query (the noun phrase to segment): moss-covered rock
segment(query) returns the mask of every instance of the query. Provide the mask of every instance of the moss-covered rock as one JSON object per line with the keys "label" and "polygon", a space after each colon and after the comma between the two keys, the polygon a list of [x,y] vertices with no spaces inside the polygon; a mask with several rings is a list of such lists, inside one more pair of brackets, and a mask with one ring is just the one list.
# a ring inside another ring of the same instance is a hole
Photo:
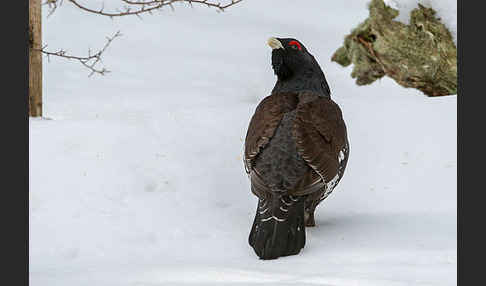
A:
{"label": "moss-covered rock", "polygon": [[431,8],[427,8],[419,4],[411,13],[411,18],[409,26],[393,20],[398,15],[398,11],[388,6],[381,0],[372,0],[369,5],[370,14],[368,18],[345,37],[344,44],[332,55],[332,60],[343,66],[354,65],[351,77],[356,79],[357,85],[364,85],[369,84],[386,75],[392,78],[402,86],[416,88],[429,96],[439,96],[457,94],[457,52],[452,36],[446,27],[435,15],[435,11]]}

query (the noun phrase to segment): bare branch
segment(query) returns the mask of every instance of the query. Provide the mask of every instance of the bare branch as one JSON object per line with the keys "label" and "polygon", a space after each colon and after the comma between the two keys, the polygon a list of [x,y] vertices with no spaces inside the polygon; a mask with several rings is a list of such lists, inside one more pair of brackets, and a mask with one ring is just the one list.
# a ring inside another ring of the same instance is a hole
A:
{"label": "bare branch", "polygon": [[96,66],[97,64],[102,62],[102,56],[105,51],[114,39],[122,35],[119,30],[111,37],[107,37],[107,41],[102,49],[97,52],[94,55],[89,48],[88,52],[88,56],[84,57],[80,57],[67,54],[66,50],[60,50],[56,52],[52,52],[46,51],[47,45],[43,46],[42,49],[37,49],[37,50],[48,56],[47,57],[49,61],[50,56],[54,56],[61,57],[72,60],[76,60],[80,62],[80,63],[91,71],[89,77],[96,73],[102,75],[104,75],[110,71],[103,67],[99,70]]}
{"label": "bare branch", "polygon": [[[244,0],[232,0],[226,4],[222,4],[216,0],[119,0],[125,4],[122,9],[116,9],[115,12],[105,12],[104,2],[99,10],[89,8],[79,3],[78,0],[66,0],[82,10],[91,13],[106,16],[111,18],[132,15],[136,16],[141,20],[141,14],[147,13],[151,14],[156,10],[163,8],[161,7],[169,6],[173,11],[174,9],[173,4],[178,2],[183,3],[188,3],[191,7],[195,4],[199,4],[211,8],[216,8],[218,12],[222,12],[227,8],[236,4]],[[61,50],[54,52],[46,51],[46,46],[37,50],[47,55],[48,61],[50,56],[56,56],[79,61],[82,65],[91,70],[90,76],[95,73],[103,75],[109,71],[104,68],[98,70],[95,66],[102,61],[101,56],[113,39],[121,35],[119,31],[113,37],[109,38],[103,49],[92,55],[90,50],[87,57],[80,57],[67,54],[65,50]],[[44,0],[43,5],[48,5],[50,10],[48,16],[52,15],[58,7],[62,4],[64,0]]]}
{"label": "bare branch", "polygon": [[[173,4],[177,2],[182,2],[188,3],[192,6],[193,3],[199,4],[218,9],[219,12],[244,0],[232,0],[228,3],[224,5],[219,2],[213,2],[209,0],[147,0],[143,1],[121,0],[123,2],[127,4],[123,9],[116,12],[105,12],[103,8],[96,10],[85,6],[80,4],[77,0],[66,0],[81,9],[87,12],[110,17],[117,17],[131,15],[138,15],[146,13],[150,13],[154,10],[156,10],[166,6],[173,8]],[[55,8],[57,2],[63,0],[47,0],[48,3],[53,2]]]}
{"label": "bare branch", "polygon": [[163,4],[164,6],[174,4],[172,3],[181,2],[185,2],[190,4],[195,3],[197,4],[208,5],[208,7],[212,7],[220,9],[225,9],[238,3],[242,1],[243,0],[233,0],[227,4],[226,5],[222,5],[221,3],[212,2],[208,0],[154,0],[140,1],[124,0],[120,0],[130,5],[143,5],[141,6],[158,5]]}

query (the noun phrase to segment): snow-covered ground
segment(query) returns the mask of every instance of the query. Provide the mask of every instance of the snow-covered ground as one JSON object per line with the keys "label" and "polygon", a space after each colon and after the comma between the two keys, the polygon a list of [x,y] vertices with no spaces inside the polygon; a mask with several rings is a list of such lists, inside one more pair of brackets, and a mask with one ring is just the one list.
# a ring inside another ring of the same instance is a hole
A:
{"label": "snow-covered ground", "polygon": [[[176,5],[174,13],[169,9],[151,16],[113,19],[87,14],[74,8],[67,0],[50,18],[44,18],[43,38],[51,50],[62,48],[79,55],[103,45],[105,37],[121,29],[124,36],[115,40],[107,52],[104,63],[113,72],[104,77],[92,76],[77,63],[53,58],[44,65],[45,116],[52,120],[30,119],[30,281],[32,286],[148,286],[171,285],[273,285],[455,285],[457,273],[456,228],[456,96],[428,98],[415,89],[404,89],[388,78],[359,88],[350,77],[351,67],[343,68],[329,59],[351,29],[368,16],[366,1],[337,1],[246,0],[222,13],[195,5],[193,9]],[[269,36],[294,37],[302,41],[321,64],[333,92],[333,98],[341,107],[347,124],[351,148],[349,163],[343,179],[331,196],[317,210],[317,227],[307,229],[307,244],[299,255],[268,261],[260,261],[246,242],[258,200],[251,194],[242,161],[243,141],[248,123],[258,102],[268,95],[275,81],[270,64],[270,48],[265,44]]]}

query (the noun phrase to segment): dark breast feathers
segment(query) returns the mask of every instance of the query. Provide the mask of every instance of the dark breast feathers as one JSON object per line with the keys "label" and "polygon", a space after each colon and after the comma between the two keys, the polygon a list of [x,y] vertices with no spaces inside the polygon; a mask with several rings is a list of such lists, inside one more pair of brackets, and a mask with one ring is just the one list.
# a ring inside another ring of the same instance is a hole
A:
{"label": "dark breast feathers", "polygon": [[330,99],[318,96],[308,92],[271,94],[260,102],[250,122],[245,142],[245,168],[251,179],[251,188],[253,193],[261,198],[270,192],[280,192],[291,195],[304,195],[311,194],[315,204],[324,199],[338,183],[344,172],[346,166],[349,149],[346,130],[340,108]]}

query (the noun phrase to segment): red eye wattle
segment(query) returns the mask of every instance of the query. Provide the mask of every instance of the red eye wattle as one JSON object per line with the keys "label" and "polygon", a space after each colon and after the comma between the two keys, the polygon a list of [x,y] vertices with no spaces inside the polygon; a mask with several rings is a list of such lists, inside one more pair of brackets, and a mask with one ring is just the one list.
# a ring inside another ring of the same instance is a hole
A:
{"label": "red eye wattle", "polygon": [[291,41],[287,44],[290,46],[296,46],[298,50],[302,50],[302,48],[299,42],[295,41]]}

